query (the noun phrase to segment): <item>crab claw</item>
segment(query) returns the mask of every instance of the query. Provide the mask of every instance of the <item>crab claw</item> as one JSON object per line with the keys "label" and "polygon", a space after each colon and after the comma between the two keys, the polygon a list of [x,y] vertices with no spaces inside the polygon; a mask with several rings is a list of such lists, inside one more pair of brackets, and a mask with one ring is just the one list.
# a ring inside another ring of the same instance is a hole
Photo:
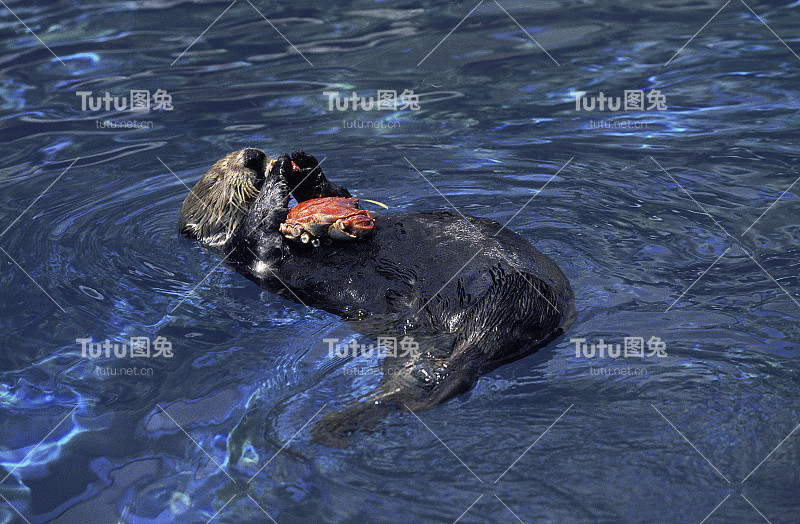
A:
{"label": "crab claw", "polygon": [[369,235],[374,230],[374,221],[370,216],[360,215],[353,216],[338,220],[331,225],[328,231],[329,238],[343,240],[354,240],[363,238]]}
{"label": "crab claw", "polygon": [[308,232],[304,232],[300,235],[300,239],[302,243],[308,243],[311,241],[311,237]]}
{"label": "crab claw", "polygon": [[301,233],[301,228],[295,225],[286,223],[281,223],[279,226],[279,232],[285,237],[289,239],[296,239]]}

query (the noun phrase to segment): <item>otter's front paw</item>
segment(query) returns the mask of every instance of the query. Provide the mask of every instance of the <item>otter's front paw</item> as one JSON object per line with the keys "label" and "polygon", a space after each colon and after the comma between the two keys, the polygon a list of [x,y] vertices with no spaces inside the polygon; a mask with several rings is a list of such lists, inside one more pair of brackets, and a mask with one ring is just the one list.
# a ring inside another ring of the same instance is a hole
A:
{"label": "otter's front paw", "polygon": [[283,154],[277,158],[274,165],[277,170],[287,183],[291,194],[299,203],[310,199],[328,197],[337,197],[350,198],[350,193],[346,189],[330,182],[324,174],[317,159],[312,155],[300,150],[292,153],[291,156]]}

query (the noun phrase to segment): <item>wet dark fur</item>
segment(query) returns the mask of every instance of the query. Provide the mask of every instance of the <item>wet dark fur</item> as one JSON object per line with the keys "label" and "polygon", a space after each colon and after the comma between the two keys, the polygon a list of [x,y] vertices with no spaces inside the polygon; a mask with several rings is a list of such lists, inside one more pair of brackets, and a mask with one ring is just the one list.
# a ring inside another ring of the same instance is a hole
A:
{"label": "wet dark fur", "polygon": [[[371,428],[395,409],[427,410],[473,388],[478,377],[504,363],[529,354],[560,335],[574,316],[572,287],[555,263],[530,245],[528,241],[491,220],[445,212],[384,215],[375,214],[375,233],[364,241],[333,243],[317,247],[284,240],[277,228],[286,216],[290,190],[299,201],[322,196],[350,196],[347,190],[329,182],[310,155],[298,151],[291,156],[303,172],[301,177],[286,154],[279,157],[266,175],[264,185],[236,232],[224,248],[233,268],[261,286],[288,299],[334,313],[348,320],[355,331],[376,338],[380,336],[414,337],[423,353],[419,358],[385,358],[381,365],[385,373],[377,390],[336,412],[326,414],[312,429],[313,439],[331,446],[346,445],[354,432]],[[368,312],[368,316],[351,317],[357,310]]]}

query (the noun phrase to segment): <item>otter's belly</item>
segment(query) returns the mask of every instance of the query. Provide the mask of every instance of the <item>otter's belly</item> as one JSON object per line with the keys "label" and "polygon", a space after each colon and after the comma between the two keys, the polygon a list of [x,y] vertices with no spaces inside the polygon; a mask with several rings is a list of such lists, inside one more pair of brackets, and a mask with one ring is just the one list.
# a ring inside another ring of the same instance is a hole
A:
{"label": "otter's belly", "polygon": [[281,264],[276,272],[279,278],[310,305],[346,316],[358,311],[373,314],[405,313],[409,310],[431,305],[458,312],[493,283],[491,269],[498,267],[524,272],[531,280],[538,280],[565,296],[571,293],[567,280],[554,262],[531,246],[529,242],[491,220],[443,212],[388,216],[376,215],[375,233],[369,238],[358,242],[335,242],[315,248],[309,245],[289,242],[290,254]]}

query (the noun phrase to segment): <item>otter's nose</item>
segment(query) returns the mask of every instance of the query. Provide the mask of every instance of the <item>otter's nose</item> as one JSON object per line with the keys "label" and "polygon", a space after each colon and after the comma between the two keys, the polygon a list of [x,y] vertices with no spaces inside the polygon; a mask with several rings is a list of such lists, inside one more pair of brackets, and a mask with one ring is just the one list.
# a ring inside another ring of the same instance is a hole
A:
{"label": "otter's nose", "polygon": [[264,161],[267,155],[262,151],[255,148],[246,148],[243,157],[245,167],[258,172],[262,171],[264,167]]}

